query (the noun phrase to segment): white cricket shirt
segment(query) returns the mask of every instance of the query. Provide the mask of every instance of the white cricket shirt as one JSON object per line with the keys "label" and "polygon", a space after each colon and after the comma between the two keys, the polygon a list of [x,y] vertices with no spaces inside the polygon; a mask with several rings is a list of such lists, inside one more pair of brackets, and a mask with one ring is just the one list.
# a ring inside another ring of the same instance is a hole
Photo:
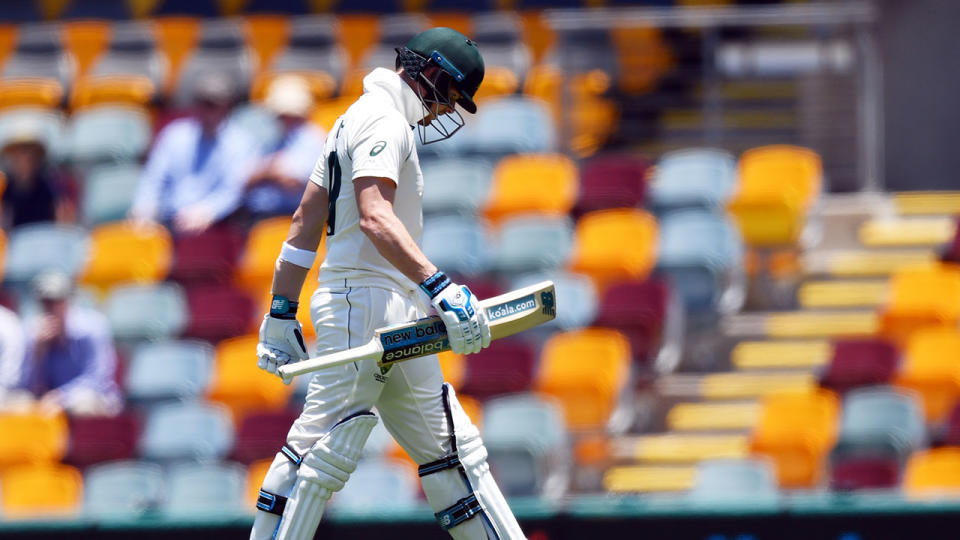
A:
{"label": "white cricket shirt", "polygon": [[331,202],[328,223],[325,258],[320,268],[319,282],[327,286],[378,286],[413,291],[417,286],[383,257],[359,227],[359,216],[353,180],[362,177],[382,177],[394,181],[397,186],[393,207],[395,213],[419,246],[422,234],[422,202],[423,180],[416,148],[413,126],[426,115],[418,97],[396,72],[378,67],[364,78],[364,93],[336,122],[328,135],[323,154],[318,160],[309,180],[327,189]]}

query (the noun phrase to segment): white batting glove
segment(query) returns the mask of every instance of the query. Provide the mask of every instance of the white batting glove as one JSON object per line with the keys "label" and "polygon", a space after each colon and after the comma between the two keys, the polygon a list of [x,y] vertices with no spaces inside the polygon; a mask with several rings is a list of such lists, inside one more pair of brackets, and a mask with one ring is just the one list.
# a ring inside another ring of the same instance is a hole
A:
{"label": "white batting glove", "polygon": [[[278,374],[277,369],[281,366],[308,358],[301,325],[295,317],[297,305],[288,301],[283,297],[275,296],[271,306],[271,312],[265,315],[259,331],[259,342],[257,346],[258,367],[272,374]],[[284,380],[284,384],[289,384],[290,380]]]}
{"label": "white batting glove", "polygon": [[484,313],[477,300],[468,287],[454,283],[440,271],[423,282],[420,287],[431,297],[431,303],[445,325],[451,349],[458,354],[475,353],[489,346],[491,339],[491,332]]}

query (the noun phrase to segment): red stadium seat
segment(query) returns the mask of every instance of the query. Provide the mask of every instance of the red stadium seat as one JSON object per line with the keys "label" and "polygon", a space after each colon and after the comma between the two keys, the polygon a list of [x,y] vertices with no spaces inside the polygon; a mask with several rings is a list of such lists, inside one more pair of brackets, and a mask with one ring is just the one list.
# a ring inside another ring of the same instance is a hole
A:
{"label": "red stadium seat", "polygon": [[832,357],[820,380],[821,385],[842,394],[853,387],[888,383],[896,372],[899,361],[899,353],[895,346],[883,339],[866,339],[854,340],[841,340],[834,344]]}
{"label": "red stadium seat", "polygon": [[288,410],[273,412],[259,412],[246,415],[239,426],[231,459],[247,464],[262,459],[272,458],[286,441],[286,437],[292,423],[299,415],[298,411]]}
{"label": "red stadium seat", "polygon": [[502,340],[492,342],[489,347],[466,357],[466,377],[462,388],[462,392],[482,400],[500,394],[526,391],[530,389],[536,358],[536,352],[530,345],[518,340]]}
{"label": "red stadium seat", "polygon": [[960,446],[960,403],[958,403],[952,410],[948,418],[942,442],[947,446]]}
{"label": "red stadium seat", "polygon": [[892,488],[899,485],[901,473],[897,460],[891,457],[873,456],[865,456],[841,461],[833,464],[831,472],[831,487],[835,490],[847,490]]}
{"label": "red stadium seat", "polygon": [[641,158],[621,155],[605,155],[590,159],[582,166],[579,197],[575,207],[575,212],[582,213],[600,209],[639,206],[644,201],[647,184],[645,178],[649,163]]}
{"label": "red stadium seat", "polygon": [[216,226],[200,234],[179,236],[175,239],[173,263],[170,273],[171,278],[182,283],[201,282],[229,283],[233,280],[233,276],[243,245],[244,240],[240,231],[228,226]]}
{"label": "red stadium seat", "polygon": [[661,344],[663,328],[669,301],[669,289],[665,282],[654,279],[642,281],[628,281],[614,284],[606,291],[601,300],[595,325],[617,329],[629,338],[634,361],[643,363],[649,360],[655,355]]}
{"label": "red stadium seat", "polygon": [[196,285],[188,288],[187,295],[189,310],[189,322],[185,332],[186,336],[217,342],[224,339],[245,334],[253,330],[256,315],[254,303],[245,292],[231,285]]}
{"label": "red stadium seat", "polygon": [[70,434],[67,453],[63,461],[81,468],[103,461],[129,459],[134,456],[139,433],[139,421],[132,413],[124,413],[117,416],[73,417],[69,419]]}

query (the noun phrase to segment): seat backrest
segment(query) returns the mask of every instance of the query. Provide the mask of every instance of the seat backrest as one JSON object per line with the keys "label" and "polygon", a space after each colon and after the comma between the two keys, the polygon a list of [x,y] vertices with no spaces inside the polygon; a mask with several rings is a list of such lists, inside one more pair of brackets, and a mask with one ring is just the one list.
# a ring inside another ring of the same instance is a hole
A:
{"label": "seat backrest", "polygon": [[735,159],[730,153],[723,150],[708,148],[691,148],[668,153],[661,157],[651,178],[650,189],[651,203],[658,212],[677,208],[694,206],[709,208],[718,208],[723,206],[732,195],[736,186],[737,176]]}
{"label": "seat backrest", "polygon": [[343,489],[335,494],[331,501],[331,508],[334,512],[359,511],[366,511],[373,505],[388,511],[392,509],[408,509],[416,505],[419,499],[419,487],[417,479],[412,470],[404,464],[388,459],[367,459],[360,462]]}
{"label": "seat backrest", "polygon": [[66,454],[69,436],[67,418],[63,413],[55,414],[46,414],[36,409],[20,412],[8,412],[0,413],[0,431],[3,435],[0,439],[0,468],[25,463],[45,463],[59,461]]}
{"label": "seat backrest", "polygon": [[815,454],[823,454],[831,447],[836,437],[836,430],[840,407],[839,401],[833,392],[823,389],[818,389],[810,392],[790,392],[770,394],[764,398],[758,422],[752,433],[752,445],[755,449],[769,453],[799,449]]}
{"label": "seat backrest", "polygon": [[954,328],[925,328],[913,332],[908,341],[903,360],[895,379],[897,384],[917,391],[922,397],[927,420],[931,422],[938,422],[943,420],[960,396],[960,363],[956,362],[960,354],[960,331]]}
{"label": "seat backrest", "polygon": [[94,517],[139,515],[156,508],[164,496],[163,470],[158,464],[139,461],[114,461],[93,466],[86,470],[84,476],[84,514]]}
{"label": "seat backrest", "polygon": [[644,200],[647,189],[646,175],[649,165],[648,161],[635,156],[612,154],[601,154],[582,163],[580,175],[581,180],[579,196],[576,206],[577,211],[585,212],[607,208],[628,207],[638,207]]}
{"label": "seat backrest", "polygon": [[[269,288],[271,282],[275,264],[282,244],[286,239],[291,223],[291,219],[287,217],[277,217],[259,221],[253,225],[249,231],[236,274],[237,283],[252,293],[258,294]],[[322,258],[318,252],[318,259]]]}
{"label": "seat backrest", "polygon": [[90,257],[81,276],[81,283],[104,289],[120,283],[153,283],[165,278],[170,267],[172,258],[172,240],[170,234],[161,224],[134,224],[126,221],[101,225],[92,230],[90,236]]}
{"label": "seat backrest", "polygon": [[160,512],[169,517],[206,516],[212,515],[233,516],[247,512],[244,495],[245,491],[246,469],[238,463],[189,463],[172,466],[167,475],[167,496]]}
{"label": "seat backrest", "polygon": [[[572,428],[585,428],[602,426],[608,421],[615,408],[619,394],[626,384],[629,372],[631,353],[628,340],[619,331],[603,328],[588,328],[581,330],[558,333],[547,340],[543,347],[534,386],[539,391],[559,398],[564,406],[567,424]],[[584,362],[584,358],[590,358],[591,362]]]}
{"label": "seat backrest", "polygon": [[592,280],[587,275],[564,271],[550,270],[521,274],[514,277],[511,281],[511,289],[517,289],[546,280],[554,281],[556,296],[560,300],[556,308],[556,318],[544,324],[545,329],[577,329],[588,325],[594,320],[598,307],[597,290]]}
{"label": "seat backrest", "polygon": [[516,447],[526,447],[531,453],[542,456],[551,451],[566,450],[569,437],[564,419],[563,406],[555,399],[526,392],[492,398],[485,403],[483,411],[485,422],[483,435],[487,448]]}
{"label": "seat backrest", "polygon": [[185,336],[216,342],[250,331],[255,331],[261,322],[263,313],[246,292],[230,284],[195,283],[187,287],[187,293],[189,313],[189,322],[184,332]]}
{"label": "seat backrest", "polygon": [[144,344],[135,350],[129,364],[126,374],[125,386],[128,397],[133,400],[156,400],[172,398],[193,398],[201,394],[207,387],[212,376],[214,351],[211,345],[203,341],[185,340],[170,340]]}
{"label": "seat backrest", "polygon": [[960,268],[955,268],[949,265],[942,265],[925,268],[909,268],[895,272],[890,276],[887,303],[880,308],[881,318],[881,333],[901,347],[905,347],[912,332],[920,328],[935,326],[956,327],[960,318],[960,305],[953,300],[960,295]]}
{"label": "seat backrest", "polygon": [[579,174],[572,160],[559,154],[511,155],[500,160],[495,168],[489,197],[484,207],[484,216],[496,222],[514,215],[529,213],[535,213],[551,215],[566,215],[572,208],[578,192]]}
{"label": "seat backrest", "polygon": [[111,460],[130,459],[136,451],[136,442],[139,435],[139,423],[137,417],[131,413],[121,413],[114,416],[75,416],[70,418],[69,425],[70,434],[68,452],[63,460],[68,463],[80,467]]}
{"label": "seat backrest", "polygon": [[102,223],[121,220],[125,218],[133,203],[140,179],[141,169],[139,165],[129,163],[98,167],[88,172],[84,185],[81,207],[82,222],[91,227]]}
{"label": "seat backrest", "polygon": [[490,189],[493,169],[489,161],[475,158],[447,158],[428,161],[422,164],[424,179],[423,208],[425,213],[451,211],[473,213],[482,205]]}
{"label": "seat backrest", "polygon": [[235,445],[231,457],[243,463],[249,463],[261,459],[265,459],[275,455],[279,448],[285,443],[287,433],[291,425],[299,415],[297,411],[285,409],[280,411],[273,411],[253,412],[245,416],[241,422],[237,432]]}
{"label": "seat backrest", "polygon": [[233,275],[237,265],[244,242],[243,234],[240,229],[224,225],[209,228],[201,233],[189,235],[179,235],[174,247],[174,258],[170,273],[171,278],[183,283],[224,283],[233,281]]}
{"label": "seat backrest", "polygon": [[896,437],[908,448],[918,448],[924,444],[926,437],[926,431],[921,403],[918,395],[910,391],[884,386],[855,388],[845,395],[840,431],[841,438],[873,438],[890,434]]}
{"label": "seat backrest", "polygon": [[775,501],[778,497],[778,488],[772,464],[765,460],[756,458],[746,459],[718,459],[703,461],[698,463],[693,487],[689,493],[690,500],[697,503],[726,504],[763,504]]}
{"label": "seat backrest", "polygon": [[159,283],[148,285],[123,285],[114,287],[110,292],[105,303],[105,311],[113,329],[114,337],[121,340],[156,339],[175,336],[181,333],[186,326],[188,314],[185,295],[180,287],[173,283]]}
{"label": "seat backrest", "polygon": [[490,259],[488,234],[482,222],[472,217],[450,215],[452,216],[436,216],[425,220],[423,229],[422,246],[423,251],[431,261],[447,271],[464,275],[475,275],[487,269]]}
{"label": "seat backrest", "polygon": [[842,393],[854,387],[889,383],[896,371],[900,360],[900,354],[896,347],[886,340],[865,338],[861,339],[847,339],[835,341],[831,358],[821,379],[821,385]]}
{"label": "seat backrest", "polygon": [[960,491],[960,448],[954,447],[944,447],[916,452],[910,457],[904,473],[903,488],[907,495],[911,497],[929,497],[940,498],[948,496],[955,497]]}
{"label": "seat backrest", "polygon": [[8,238],[5,261],[5,279],[9,281],[25,283],[46,270],[60,270],[74,277],[79,273],[86,261],[88,254],[89,240],[87,231],[76,226],[47,223],[36,223],[20,226],[11,232]]}
{"label": "seat backrest", "polygon": [[144,429],[139,442],[140,454],[145,458],[154,460],[203,459],[219,458],[225,456],[232,447],[234,440],[233,426],[229,412],[223,405],[195,401],[155,405],[149,410]]}
{"label": "seat backrest", "polygon": [[819,193],[822,181],[822,165],[820,156],[811,149],[787,145],[770,145],[749,149],[741,155],[739,164],[740,186],[740,194],[750,196],[751,191],[761,185],[777,186],[780,191],[788,191],[802,207],[808,206]]}
{"label": "seat backrest", "polygon": [[209,398],[227,405],[232,411],[237,421],[250,411],[279,411],[285,407],[293,390],[292,385],[284,385],[278,377],[271,376],[258,368],[256,363],[250,360],[251,351],[255,351],[259,338],[254,334],[228,339],[217,345],[214,370],[208,393]]}
{"label": "seat backrest", "polygon": [[23,465],[7,468],[0,472],[0,501],[2,505],[0,512],[7,518],[34,518],[75,515],[80,509],[83,490],[83,481],[80,471],[71,466],[53,463]]}
{"label": "seat backrest", "polygon": [[572,250],[573,244],[573,224],[567,216],[557,217],[533,214],[520,215],[506,219],[499,227],[495,236],[493,262],[497,270],[506,274],[539,269],[558,269],[566,262]]}
{"label": "seat backrest", "polygon": [[630,279],[643,279],[648,276],[657,258],[658,225],[651,214],[639,209],[611,209],[591,212],[581,217],[576,226],[574,250],[570,265],[571,270],[591,276],[601,291],[612,282]]}
{"label": "seat backrest", "polygon": [[476,115],[466,127],[463,142],[464,150],[471,153],[490,155],[500,155],[516,153],[544,153],[557,151],[557,136],[553,118],[546,104],[536,99],[523,96],[487,99]]}
{"label": "seat backrest", "polygon": [[142,108],[128,105],[103,104],[77,111],[72,115],[65,137],[67,157],[72,161],[79,164],[135,161],[145,154],[151,142],[153,134],[149,112]]}
{"label": "seat backrest", "polygon": [[494,342],[487,348],[466,357],[466,380],[463,386],[463,392],[479,399],[485,399],[490,396],[529,390],[532,378],[536,357],[534,349],[524,341],[515,340],[499,340]]}

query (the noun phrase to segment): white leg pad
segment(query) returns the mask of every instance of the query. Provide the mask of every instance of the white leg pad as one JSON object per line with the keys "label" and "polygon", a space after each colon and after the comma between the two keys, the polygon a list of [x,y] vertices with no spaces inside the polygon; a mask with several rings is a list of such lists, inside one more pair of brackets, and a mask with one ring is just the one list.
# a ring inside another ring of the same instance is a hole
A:
{"label": "white leg pad", "polygon": [[363,412],[349,417],[337,424],[318,440],[302,460],[292,492],[288,500],[275,537],[280,540],[308,540],[314,537],[326,503],[333,493],[340,490],[356,467],[364,445],[371,431],[378,421],[376,415],[370,412]]}
{"label": "white leg pad", "polygon": [[[285,496],[289,493],[297,477],[297,467],[284,454],[278,454],[275,458],[264,479],[261,492],[265,491],[269,494]],[[278,524],[280,516],[258,507],[249,539],[252,540],[272,540]]]}
{"label": "white leg pad", "polygon": [[452,388],[445,384],[446,403],[455,435],[455,454],[429,464],[421,466],[420,471],[423,490],[440,523],[455,540],[516,540],[526,538],[491,474],[487,462],[487,452],[477,429],[463,411]]}

